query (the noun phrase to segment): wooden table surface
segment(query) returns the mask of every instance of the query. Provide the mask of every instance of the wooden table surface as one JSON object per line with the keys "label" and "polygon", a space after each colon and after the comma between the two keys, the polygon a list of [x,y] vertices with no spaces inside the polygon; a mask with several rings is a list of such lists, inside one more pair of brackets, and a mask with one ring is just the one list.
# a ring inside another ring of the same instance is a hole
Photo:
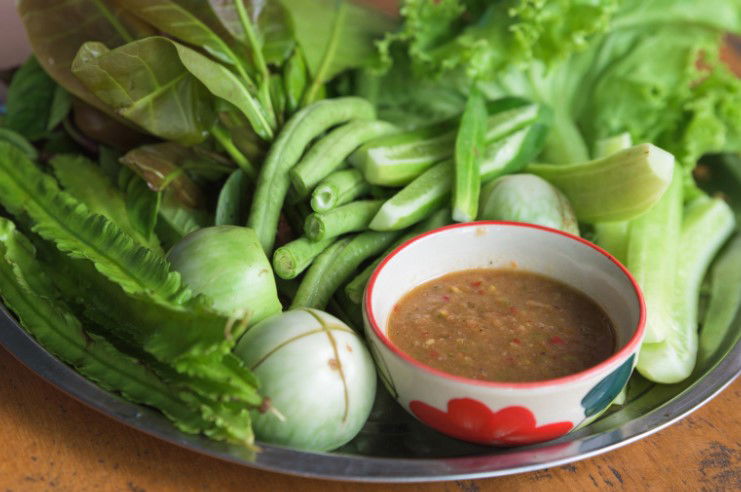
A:
{"label": "wooden table surface", "polygon": [[428,491],[473,492],[493,490],[519,491],[586,490],[705,490],[710,491],[741,490],[741,378],[710,403],[677,424],[643,440],[607,454],[572,464],[521,475],[491,479],[424,484],[385,485],[345,483],[303,479],[250,469],[193,453],[134,430],[88,408],[45,382],[0,347],[0,492],[47,491],[187,491],[192,490],[307,491]]}

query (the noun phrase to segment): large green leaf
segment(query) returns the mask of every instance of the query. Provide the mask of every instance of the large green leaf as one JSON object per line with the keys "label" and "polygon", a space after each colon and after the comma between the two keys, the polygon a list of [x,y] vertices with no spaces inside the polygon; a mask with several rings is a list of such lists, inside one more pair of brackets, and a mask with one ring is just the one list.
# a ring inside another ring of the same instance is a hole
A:
{"label": "large green leaf", "polygon": [[395,27],[395,21],[377,11],[361,7],[345,0],[280,0],[293,20],[296,38],[305,55],[310,71],[315,74],[322,62],[331,36],[331,29],[338,12],[340,3],[347,3],[344,22],[341,27],[337,49],[329,64],[324,79],[328,80],[340,72],[345,70],[374,64],[376,59],[375,42],[387,32]]}
{"label": "large green leaf", "polygon": [[218,60],[236,66],[244,63],[243,54],[234,49],[233,39],[228,30],[223,26],[210,8],[208,2],[203,0],[120,0],[126,10],[161,31],[195,47],[201,48]]}
{"label": "large green leaf", "polygon": [[138,245],[146,247],[155,251],[161,251],[158,241],[149,234],[142,233],[142,228],[135,227],[127,209],[125,197],[103,173],[102,169],[83,156],[79,155],[61,154],[51,159],[50,163],[53,168],[57,178],[67,192],[83,203],[84,203],[90,213],[102,215],[118,226],[122,231],[134,239]]}
{"label": "large green leaf", "polygon": [[72,65],[72,71],[90,91],[121,115],[155,135],[168,140],[174,140],[187,145],[203,142],[214,119],[212,101],[206,95],[204,86],[187,71],[179,60],[176,49],[166,38],[152,37],[110,50],[101,42],[86,42],[80,49]]}
{"label": "large green leaf", "polygon": [[150,37],[110,50],[95,41],[83,45],[73,65],[73,71],[96,95],[123,115],[155,135],[187,145],[203,141],[214,120],[213,99],[206,96],[206,91],[238,108],[250,122],[260,136],[267,139],[272,137],[272,127],[262,107],[244,81],[224,66],[185,46],[163,37]]}
{"label": "large green leaf", "polygon": [[84,87],[71,72],[70,68],[73,60],[80,46],[87,41],[95,40],[114,47],[151,32],[149,28],[122,10],[118,0],[24,0],[18,0],[17,7],[35,54],[43,67],[56,81],[71,93],[102,110],[107,110],[106,106]]}
{"label": "large green leaf", "polygon": [[118,284],[127,292],[145,296],[153,301],[168,305],[181,303],[191,298],[191,292],[182,284],[179,274],[170,270],[168,263],[160,256],[145,248],[139,246],[117,226],[103,216],[90,213],[85,205],[67,193],[60,191],[56,182],[53,178],[39,171],[36,167],[22,152],[6,143],[0,142],[0,203],[13,214],[28,215],[33,222],[33,230],[43,237],[55,243],[59,249],[74,257],[89,259],[99,272]]}

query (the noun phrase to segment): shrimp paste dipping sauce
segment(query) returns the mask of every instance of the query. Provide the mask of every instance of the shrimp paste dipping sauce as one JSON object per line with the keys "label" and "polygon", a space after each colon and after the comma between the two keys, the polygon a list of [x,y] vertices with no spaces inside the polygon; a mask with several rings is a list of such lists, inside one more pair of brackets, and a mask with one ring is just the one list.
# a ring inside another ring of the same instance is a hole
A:
{"label": "shrimp paste dipping sauce", "polygon": [[530,382],[558,378],[582,371],[598,364],[614,353],[616,344],[612,322],[602,308],[586,295],[560,282],[538,274],[512,269],[473,269],[451,273],[425,283],[408,292],[393,309],[389,321],[388,335],[395,345],[422,363],[450,374],[479,380],[499,382]]}

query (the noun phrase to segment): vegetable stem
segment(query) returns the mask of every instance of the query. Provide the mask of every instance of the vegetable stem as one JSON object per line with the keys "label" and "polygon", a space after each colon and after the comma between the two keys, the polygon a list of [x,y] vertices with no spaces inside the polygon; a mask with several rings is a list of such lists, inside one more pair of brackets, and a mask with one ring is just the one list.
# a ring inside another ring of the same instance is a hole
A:
{"label": "vegetable stem", "polygon": [[249,43],[257,69],[261,79],[259,85],[259,97],[271,118],[271,123],[274,128],[276,124],[275,112],[270,94],[270,76],[268,68],[262,53],[262,48],[259,43],[251,21],[245,8],[243,1],[239,0],[234,2],[238,15],[241,24]]}
{"label": "vegetable stem", "polygon": [[357,169],[344,169],[333,173],[328,176],[316,187],[312,193],[311,204],[312,209],[316,212],[326,212],[338,206],[348,203],[370,191],[370,186],[363,178],[362,174]]}
{"label": "vegetable stem", "polygon": [[257,171],[248,159],[235,145],[225,129],[218,125],[214,125],[211,129],[211,133],[217,141],[224,151],[226,151],[234,161],[245,173],[249,177],[254,179],[257,175]]}
{"label": "vegetable stem", "polygon": [[312,261],[332,244],[336,239],[332,237],[317,241],[310,240],[306,237],[301,237],[276,249],[273,258],[273,267],[275,272],[280,278],[288,280],[296,277],[311,265]]}
{"label": "vegetable stem", "polygon": [[311,104],[316,98],[320,88],[324,84],[326,75],[329,70],[337,49],[347,13],[347,2],[339,2],[328,44],[325,50],[319,67],[304,95],[303,101],[303,105]]}

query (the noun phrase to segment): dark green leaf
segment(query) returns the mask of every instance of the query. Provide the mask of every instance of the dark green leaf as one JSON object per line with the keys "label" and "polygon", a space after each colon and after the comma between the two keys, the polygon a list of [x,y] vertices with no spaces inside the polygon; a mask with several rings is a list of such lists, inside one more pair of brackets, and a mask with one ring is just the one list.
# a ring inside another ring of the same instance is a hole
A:
{"label": "dark green leaf", "polygon": [[101,110],[109,111],[106,106],[83,86],[71,72],[70,68],[75,55],[82,44],[91,40],[102,42],[108,46],[115,47],[151,31],[145,25],[121,10],[119,0],[55,0],[18,0],[17,7],[33,49],[41,64],[54,80],[71,93]]}
{"label": "dark green leaf", "polygon": [[204,86],[180,63],[177,51],[171,41],[160,37],[151,37],[125,45],[113,50],[98,42],[87,42],[80,49],[73,63],[72,70],[88,89],[122,116],[136,123],[154,135],[185,144],[194,144],[204,140],[214,117],[210,99],[206,96]]}
{"label": "dark green leaf", "polygon": [[65,119],[71,110],[72,103],[72,99],[69,93],[61,86],[57,85],[55,88],[54,95],[49,112],[49,116],[47,124],[47,130],[51,131]]}
{"label": "dark green leaf", "polygon": [[56,88],[55,82],[48,76],[35,57],[31,57],[21,67],[14,76],[8,89],[7,100],[7,116],[4,124],[9,128],[19,133],[32,142],[46,136],[48,122]]}

